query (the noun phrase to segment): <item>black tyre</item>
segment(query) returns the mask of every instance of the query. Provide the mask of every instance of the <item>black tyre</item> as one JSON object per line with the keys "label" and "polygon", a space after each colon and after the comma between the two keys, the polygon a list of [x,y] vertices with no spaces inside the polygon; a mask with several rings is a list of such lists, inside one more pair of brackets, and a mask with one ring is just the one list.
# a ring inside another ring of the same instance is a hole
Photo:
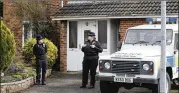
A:
{"label": "black tyre", "polygon": [[100,81],[100,89],[101,93],[117,93],[119,89],[119,85],[118,85],[115,83],[107,81]]}
{"label": "black tyre", "polygon": [[[167,86],[166,84],[167,88],[166,91],[167,89],[167,93],[170,93],[171,86],[171,82],[170,77],[167,72],[166,75],[166,79],[167,81],[166,82]],[[156,84],[158,85],[154,85],[154,87],[152,89],[152,93],[160,93],[160,83]]]}

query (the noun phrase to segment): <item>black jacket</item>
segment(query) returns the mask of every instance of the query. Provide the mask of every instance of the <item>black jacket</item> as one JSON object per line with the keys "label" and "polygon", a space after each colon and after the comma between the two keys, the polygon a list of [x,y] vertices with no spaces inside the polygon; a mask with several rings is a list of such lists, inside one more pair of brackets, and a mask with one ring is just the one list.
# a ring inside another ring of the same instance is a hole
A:
{"label": "black jacket", "polygon": [[[94,40],[92,42],[88,41],[85,42],[86,46],[87,47],[82,47],[81,51],[82,49],[82,52],[84,52],[85,57],[94,56],[98,56],[99,53],[103,52],[103,49],[101,47],[99,42]],[[95,48],[93,48],[89,45],[95,45]]]}
{"label": "black jacket", "polygon": [[40,59],[45,60],[46,58],[47,49],[47,45],[43,43],[44,44],[35,44],[33,48],[33,53],[36,57],[36,59]]}

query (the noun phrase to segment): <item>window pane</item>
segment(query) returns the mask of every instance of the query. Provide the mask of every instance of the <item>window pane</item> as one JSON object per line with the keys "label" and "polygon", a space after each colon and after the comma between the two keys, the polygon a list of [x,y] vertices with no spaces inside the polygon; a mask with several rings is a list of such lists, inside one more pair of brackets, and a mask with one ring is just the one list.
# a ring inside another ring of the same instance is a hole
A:
{"label": "window pane", "polygon": [[102,48],[105,49],[107,49],[107,20],[99,20],[98,23],[98,39],[100,43]]}
{"label": "window pane", "polygon": [[77,22],[76,21],[73,21],[69,22],[69,48],[77,48]]}
{"label": "window pane", "polygon": [[85,30],[84,33],[84,42],[88,40],[88,33],[92,31],[89,30]]}

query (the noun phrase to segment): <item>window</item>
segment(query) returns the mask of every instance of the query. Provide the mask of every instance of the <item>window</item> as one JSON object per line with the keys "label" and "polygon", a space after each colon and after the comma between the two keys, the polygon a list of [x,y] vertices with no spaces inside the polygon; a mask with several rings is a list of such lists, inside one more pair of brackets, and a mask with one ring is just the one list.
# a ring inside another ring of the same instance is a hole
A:
{"label": "window", "polygon": [[27,39],[32,38],[32,34],[33,34],[30,22],[27,21],[26,23],[24,20],[23,25],[22,34],[23,32],[22,41],[22,48],[24,45],[24,41],[25,43]]}
{"label": "window", "polygon": [[175,50],[178,50],[178,44],[179,46],[178,39],[178,33],[176,33],[175,36],[174,47],[175,45]]}
{"label": "window", "polygon": [[98,41],[100,42],[101,46],[103,49],[107,49],[107,20],[99,20],[98,23]]}
{"label": "window", "polygon": [[69,24],[69,48],[77,48],[77,21],[70,21]]}
{"label": "window", "polygon": [[22,24],[24,25],[24,41],[28,40],[27,39],[32,37],[32,32],[30,23],[26,23]]}
{"label": "window", "polygon": [[84,30],[84,42],[88,40],[88,33],[92,31],[88,30]]}
{"label": "window", "polygon": [[[145,41],[143,42],[147,44],[151,44],[160,45],[161,43],[161,30],[149,30],[151,29],[145,30],[138,30],[140,29],[136,30],[132,29],[133,30],[129,30],[128,29],[127,34],[125,42],[127,44],[134,44],[136,43],[141,44],[139,43]],[[166,35],[167,43],[166,41],[167,45],[168,45],[172,43],[172,37],[173,33],[172,30],[167,30],[166,34],[167,36]]]}

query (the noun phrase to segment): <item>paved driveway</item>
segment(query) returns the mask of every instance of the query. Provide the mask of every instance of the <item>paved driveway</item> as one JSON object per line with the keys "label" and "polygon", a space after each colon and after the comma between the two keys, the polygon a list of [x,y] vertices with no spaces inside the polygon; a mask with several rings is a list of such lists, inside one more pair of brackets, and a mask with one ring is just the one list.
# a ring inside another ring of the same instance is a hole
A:
{"label": "paved driveway", "polygon": [[[96,88],[94,89],[81,89],[79,88],[81,84],[81,76],[80,74],[68,73],[67,74],[61,73],[56,73],[51,76],[51,77],[47,79],[47,85],[45,86],[40,85],[38,86],[36,85],[26,90],[21,92],[22,93],[100,93],[99,84],[99,82],[96,82]],[[119,93],[151,93],[151,91],[147,89],[143,88],[135,88],[129,91],[130,90],[126,90],[122,88],[121,87]],[[177,90],[172,90],[172,92],[170,93],[178,93],[179,91]]]}

